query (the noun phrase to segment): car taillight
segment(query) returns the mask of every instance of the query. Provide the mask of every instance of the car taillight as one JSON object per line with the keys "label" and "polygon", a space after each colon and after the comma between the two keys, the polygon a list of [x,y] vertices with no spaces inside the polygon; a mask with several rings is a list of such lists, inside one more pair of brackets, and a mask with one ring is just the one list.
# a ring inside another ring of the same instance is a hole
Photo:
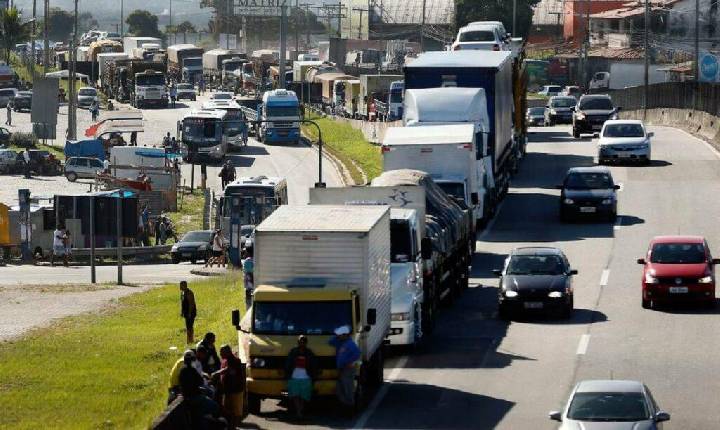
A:
{"label": "car taillight", "polygon": [[500,51],[500,46],[498,44],[494,44],[493,47],[493,51]]}

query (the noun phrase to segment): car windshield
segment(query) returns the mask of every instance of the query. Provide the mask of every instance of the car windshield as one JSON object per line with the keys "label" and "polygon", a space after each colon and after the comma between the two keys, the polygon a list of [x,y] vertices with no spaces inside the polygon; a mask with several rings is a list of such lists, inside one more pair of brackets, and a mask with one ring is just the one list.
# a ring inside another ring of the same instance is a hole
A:
{"label": "car windshield", "polygon": [[547,92],[552,93],[558,93],[561,91],[561,87],[557,86],[547,86],[546,89]]}
{"label": "car windshield", "polygon": [[336,328],[346,325],[352,325],[352,310],[350,301],[306,302],[271,302],[253,301],[253,334],[297,335],[301,334],[324,335],[332,335]]}
{"label": "car windshield", "polygon": [[594,173],[586,172],[584,173],[573,173],[568,176],[565,183],[565,188],[570,189],[608,189],[614,187],[610,176],[606,173]]}
{"label": "car windshield", "polygon": [[402,103],[403,99],[403,94],[402,90],[392,90],[390,94],[390,102],[393,103]]}
{"label": "car windshield", "polygon": [[555,108],[567,108],[572,107],[576,105],[576,100],[573,98],[556,98],[558,99],[553,99],[551,102],[551,106]]}
{"label": "car windshield", "polygon": [[532,108],[528,109],[528,113],[531,115],[543,115],[544,113],[545,108],[541,107],[534,107],[536,108]]}
{"label": "car windshield", "polygon": [[198,231],[192,231],[187,233],[182,237],[181,242],[210,242],[212,236],[212,232]]}
{"label": "car windshield", "polygon": [[644,137],[645,135],[642,125],[638,124],[607,124],[603,133],[603,137],[617,138],[628,137],[635,138]]}
{"label": "car windshield", "polygon": [[190,90],[194,89],[192,85],[190,84],[177,84],[177,89],[180,90]]}
{"label": "car windshield", "polygon": [[585,110],[612,110],[613,108],[612,101],[607,98],[592,98],[588,99],[583,99],[580,104],[580,109]]}
{"label": "car windshield", "polygon": [[567,413],[569,419],[581,421],[626,422],[641,421],[649,419],[650,415],[648,407],[643,394],[639,392],[631,392],[627,393],[617,392],[587,392],[583,393],[576,393],[573,398]]}
{"label": "car windshield", "polygon": [[565,273],[564,263],[560,257],[556,255],[513,255],[508,263],[507,274],[514,275],[559,275]]}
{"label": "car windshield", "polygon": [[459,42],[495,42],[495,36],[493,32],[488,30],[486,31],[479,31],[475,30],[473,31],[467,31],[460,34]]}
{"label": "car windshield", "polygon": [[79,90],[79,95],[84,96],[95,96],[97,91],[91,88],[84,88]]}
{"label": "car windshield", "polygon": [[665,264],[700,264],[706,261],[705,249],[703,243],[658,243],[652,247],[650,260],[652,263]]}
{"label": "car windshield", "polygon": [[213,95],[212,99],[217,100],[232,100],[233,97],[232,94],[228,93],[217,93]]}
{"label": "car windshield", "polygon": [[253,232],[255,228],[255,226],[242,226],[241,228],[240,235],[244,237],[246,237],[250,236]]}
{"label": "car windshield", "polygon": [[17,97],[32,97],[32,92],[19,92],[17,95]]}
{"label": "car windshield", "polygon": [[15,93],[15,91],[11,90],[0,90],[0,96],[13,96]]}
{"label": "car windshield", "polygon": [[200,58],[186,58],[183,62],[184,67],[188,67],[201,66],[202,64],[202,59]]}

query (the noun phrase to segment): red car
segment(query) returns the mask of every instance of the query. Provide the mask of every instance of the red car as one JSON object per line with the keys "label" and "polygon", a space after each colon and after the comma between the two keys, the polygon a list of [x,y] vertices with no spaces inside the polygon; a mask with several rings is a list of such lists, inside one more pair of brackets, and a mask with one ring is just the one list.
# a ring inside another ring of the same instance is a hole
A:
{"label": "red car", "polygon": [[714,265],[720,263],[720,259],[713,259],[706,240],[700,236],[657,236],[651,242],[645,259],[637,259],[637,263],[644,266],[642,277],[642,308],[652,308],[657,304],[663,302],[689,301],[702,303],[710,307],[715,306],[715,284]]}

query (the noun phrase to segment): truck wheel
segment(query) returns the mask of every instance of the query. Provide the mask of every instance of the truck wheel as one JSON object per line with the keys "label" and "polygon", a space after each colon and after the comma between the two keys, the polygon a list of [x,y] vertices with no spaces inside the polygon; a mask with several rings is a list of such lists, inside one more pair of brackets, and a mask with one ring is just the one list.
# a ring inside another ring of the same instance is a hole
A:
{"label": "truck wheel", "polygon": [[261,403],[262,399],[258,396],[254,394],[248,394],[248,399],[247,397],[248,405],[248,409],[249,413],[255,415],[259,415],[261,411]]}

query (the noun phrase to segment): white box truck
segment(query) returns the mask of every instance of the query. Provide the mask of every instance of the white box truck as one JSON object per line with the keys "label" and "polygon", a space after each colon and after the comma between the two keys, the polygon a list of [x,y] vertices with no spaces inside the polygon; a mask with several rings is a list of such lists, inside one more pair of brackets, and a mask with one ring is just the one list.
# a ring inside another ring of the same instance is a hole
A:
{"label": "white box truck", "polygon": [[[348,325],[351,329],[351,335],[361,350],[361,358],[356,364],[359,376],[356,380],[356,387],[360,393],[372,393],[383,382],[383,361],[382,346],[390,326],[391,311],[390,268],[390,209],[383,206],[311,206],[281,206],[256,228],[254,247],[254,291],[252,305],[241,321],[239,311],[233,311],[232,319],[239,332],[240,358],[248,364],[247,375],[248,406],[251,413],[259,413],[263,398],[281,398],[286,394],[285,362],[289,351],[296,346],[297,336],[304,334],[308,339],[308,345],[315,353],[321,371],[313,382],[315,395],[334,395],[338,374],[335,364],[336,351],[328,342],[336,328]],[[364,403],[367,396],[361,395],[357,398]]]}
{"label": "white box truck", "polygon": [[483,216],[479,206],[480,197],[483,193],[481,164],[476,159],[477,147],[475,131],[473,124],[462,124],[458,125],[440,125],[421,127],[392,127],[387,130],[382,144],[383,162],[383,172],[401,169],[411,169],[423,171],[430,174],[434,182],[450,196],[461,199],[470,207],[478,220]]}
{"label": "white box truck", "polygon": [[132,58],[132,57],[135,52],[134,50],[138,48],[142,48],[144,44],[154,44],[162,46],[162,40],[158,38],[152,37],[123,37],[123,51],[127,54]]}
{"label": "white box truck", "polygon": [[478,177],[477,186],[478,200],[475,210],[478,227],[486,224],[492,216],[502,191],[495,173],[493,167],[498,161],[499,154],[489,140],[490,126],[485,90],[481,88],[465,88],[443,87],[445,88],[408,89],[405,93],[404,121],[405,126],[414,128],[419,127],[443,125],[473,125],[476,147],[475,157],[477,164]]}
{"label": "white box truck", "polygon": [[392,294],[391,325],[388,341],[389,345],[414,345],[422,339],[422,308],[424,299],[423,288],[423,265],[421,247],[425,223],[425,192],[419,187],[331,187],[331,188],[310,188],[310,205],[337,205],[382,205],[390,207],[390,225],[391,267],[390,278]]}

